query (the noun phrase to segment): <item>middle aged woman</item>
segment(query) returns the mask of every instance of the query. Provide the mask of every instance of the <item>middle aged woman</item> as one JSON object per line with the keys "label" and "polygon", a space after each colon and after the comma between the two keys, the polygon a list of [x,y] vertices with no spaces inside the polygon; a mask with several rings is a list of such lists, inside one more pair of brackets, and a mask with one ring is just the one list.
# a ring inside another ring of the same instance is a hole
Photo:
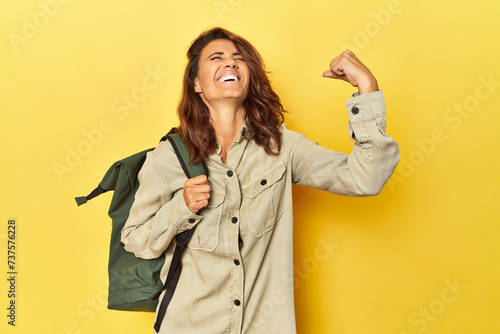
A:
{"label": "middle aged woman", "polygon": [[190,46],[181,99],[178,109],[180,120],[179,130],[187,144],[193,162],[206,161],[210,177],[199,176],[186,181],[169,142],[160,143],[148,156],[139,176],[140,186],[128,220],[122,232],[122,240],[127,250],[142,258],[155,258],[166,252],[167,259],[161,277],[165,280],[174,248],[173,236],[185,230],[197,227],[182,259],[183,271],[159,333],[259,333],[295,333],[293,270],[292,184],[305,185],[348,196],[369,196],[378,194],[392,174],[399,159],[398,144],[385,133],[385,105],[383,93],[378,88],[377,80],[352,52],[346,51],[331,61],[329,70],[323,73],[324,77],[345,80],[359,90],[346,102],[349,119],[349,134],[355,144],[350,154],[341,153],[318,145],[300,134],[289,130],[282,124],[284,111],[279,98],[271,87],[261,57],[252,45],[242,37],[221,28],[214,28],[201,34]]}

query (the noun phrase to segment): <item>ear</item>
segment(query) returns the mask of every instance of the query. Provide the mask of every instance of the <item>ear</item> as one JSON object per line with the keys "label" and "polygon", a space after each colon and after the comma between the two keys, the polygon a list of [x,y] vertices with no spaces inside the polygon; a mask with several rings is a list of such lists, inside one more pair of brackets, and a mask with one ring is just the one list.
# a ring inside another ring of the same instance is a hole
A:
{"label": "ear", "polygon": [[201,93],[202,91],[200,86],[199,83],[198,77],[195,77],[194,82],[194,89],[196,93]]}

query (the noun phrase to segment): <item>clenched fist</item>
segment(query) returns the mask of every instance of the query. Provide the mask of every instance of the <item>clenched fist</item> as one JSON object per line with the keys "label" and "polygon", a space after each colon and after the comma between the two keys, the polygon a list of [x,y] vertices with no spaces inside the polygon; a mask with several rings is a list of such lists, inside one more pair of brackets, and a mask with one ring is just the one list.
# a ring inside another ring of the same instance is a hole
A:
{"label": "clenched fist", "polygon": [[353,86],[358,88],[360,95],[378,91],[378,84],[376,79],[367,67],[355,56],[353,52],[347,50],[331,61],[330,66],[330,70],[328,70],[323,73],[323,77],[327,77],[336,79],[340,79],[348,82]]}
{"label": "clenched fist", "polygon": [[208,179],[206,175],[200,175],[193,178],[186,180],[184,189],[183,193],[184,199],[188,208],[191,212],[195,213],[208,205],[208,201],[210,197],[210,192],[211,188],[208,183]]}

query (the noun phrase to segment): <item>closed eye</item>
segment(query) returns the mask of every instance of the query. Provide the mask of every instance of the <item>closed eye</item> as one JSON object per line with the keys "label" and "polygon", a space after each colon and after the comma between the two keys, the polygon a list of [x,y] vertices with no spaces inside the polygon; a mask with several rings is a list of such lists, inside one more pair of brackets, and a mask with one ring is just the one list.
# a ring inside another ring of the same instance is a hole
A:
{"label": "closed eye", "polygon": [[239,52],[235,52],[234,54],[233,52],[233,59],[236,60],[240,61],[244,61],[244,58],[243,60],[242,56]]}
{"label": "closed eye", "polygon": [[[211,60],[211,61],[216,60],[221,60],[224,53],[222,52],[216,52],[214,53],[207,58]],[[236,61],[244,61],[244,60],[241,56],[241,54],[236,52],[237,53],[233,53],[233,59]]]}
{"label": "closed eye", "polygon": [[213,53],[206,58],[212,60],[217,59],[221,59],[221,57],[223,54],[223,52],[215,52]]}

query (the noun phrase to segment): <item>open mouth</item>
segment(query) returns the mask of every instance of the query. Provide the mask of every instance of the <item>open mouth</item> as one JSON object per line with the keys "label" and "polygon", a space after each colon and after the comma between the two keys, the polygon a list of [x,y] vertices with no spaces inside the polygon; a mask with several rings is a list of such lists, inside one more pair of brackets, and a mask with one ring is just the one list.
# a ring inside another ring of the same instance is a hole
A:
{"label": "open mouth", "polygon": [[225,75],[227,76],[223,76],[217,81],[222,82],[239,82],[239,78],[237,76],[233,75]]}

